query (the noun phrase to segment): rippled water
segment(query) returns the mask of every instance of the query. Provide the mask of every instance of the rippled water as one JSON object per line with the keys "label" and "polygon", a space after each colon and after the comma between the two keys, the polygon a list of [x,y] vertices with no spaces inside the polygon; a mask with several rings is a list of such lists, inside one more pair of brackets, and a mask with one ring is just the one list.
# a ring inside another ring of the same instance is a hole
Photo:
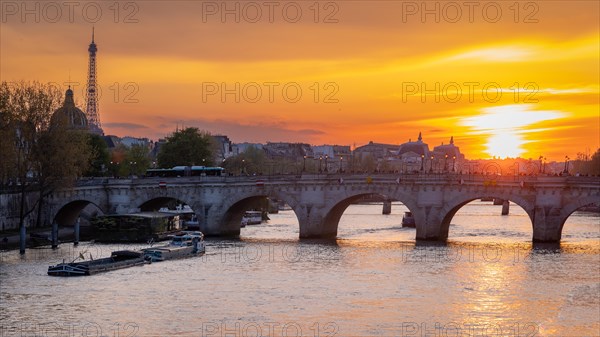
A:
{"label": "rippled water", "polygon": [[141,266],[82,278],[54,278],[46,275],[48,265],[83,255],[105,256],[115,249],[141,247],[83,243],[78,247],[64,244],[57,250],[41,249],[29,250],[23,259],[14,251],[1,253],[0,278],[0,336],[258,336],[548,336],[599,336],[600,327],[600,217],[576,212],[566,224],[561,246],[532,246],[531,225],[523,210],[512,204],[510,216],[500,216],[500,207],[482,203],[473,203],[464,207],[454,218],[447,245],[415,244],[415,229],[400,228],[403,206],[395,203],[391,215],[381,215],[381,205],[354,205],[348,208],[340,223],[338,241],[299,241],[297,220],[291,210],[272,215],[268,224],[245,227],[239,240],[208,240],[206,256]]}

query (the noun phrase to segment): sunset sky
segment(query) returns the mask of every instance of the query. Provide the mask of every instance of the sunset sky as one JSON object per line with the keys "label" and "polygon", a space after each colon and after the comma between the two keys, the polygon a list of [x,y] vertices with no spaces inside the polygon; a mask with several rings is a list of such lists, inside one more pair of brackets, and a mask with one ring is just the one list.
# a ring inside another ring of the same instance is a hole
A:
{"label": "sunset sky", "polygon": [[[558,160],[600,147],[600,9],[598,1],[491,2],[332,1],[260,2],[197,2],[191,1],[75,2],[76,6],[67,2],[1,2],[0,53],[0,80],[5,81],[28,81],[55,82],[65,91],[70,78],[74,86],[76,103],[83,108],[88,57],[87,52],[93,25],[98,49],[98,79],[102,94],[99,106],[101,123],[106,133],[158,139],[171,133],[178,126],[195,126],[212,133],[228,135],[234,142],[284,141],[359,146],[371,141],[398,144],[416,138],[420,130],[431,148],[452,137],[468,158],[517,156]],[[229,92],[222,97],[223,85]]]}

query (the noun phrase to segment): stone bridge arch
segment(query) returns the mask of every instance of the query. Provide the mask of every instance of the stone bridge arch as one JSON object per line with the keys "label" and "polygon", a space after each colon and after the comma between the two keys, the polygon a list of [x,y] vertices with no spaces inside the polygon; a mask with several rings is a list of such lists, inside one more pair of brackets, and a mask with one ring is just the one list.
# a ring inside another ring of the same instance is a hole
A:
{"label": "stone bridge arch", "polygon": [[468,192],[466,193],[462,192],[445,202],[445,206],[440,209],[440,231],[438,235],[440,240],[446,240],[448,237],[450,224],[457,212],[465,205],[473,201],[484,198],[491,198],[507,200],[516,204],[524,210],[530,219],[533,232],[535,207],[534,202],[525,197],[518,194],[509,193],[501,191],[487,190],[477,190],[479,191]]}
{"label": "stone bridge arch", "polygon": [[337,237],[339,222],[343,214],[349,206],[365,197],[376,195],[381,197],[383,200],[398,201],[404,204],[416,217],[420,216],[417,211],[418,209],[416,201],[410,194],[402,190],[396,189],[392,190],[386,189],[369,188],[368,190],[353,190],[351,189],[330,203],[324,210],[324,215],[322,225],[322,231],[326,237],[333,238]]}
{"label": "stone bridge arch", "polygon": [[108,203],[107,196],[104,189],[93,186],[86,186],[67,190],[58,190],[51,194],[44,203],[45,215],[45,219],[51,223],[55,221],[61,226],[72,226],[81,213],[87,206],[92,205],[102,214],[106,214],[111,211],[107,208]]}
{"label": "stone bridge arch", "polygon": [[577,198],[568,204],[562,207],[561,211],[559,215],[559,220],[560,225],[558,234],[558,239],[560,240],[562,236],[562,232],[565,224],[567,220],[574,212],[583,207],[595,204],[596,205],[600,204],[600,195],[591,195],[581,198]]}
{"label": "stone bridge arch", "polygon": [[276,189],[266,188],[257,188],[249,189],[227,193],[218,204],[208,204],[202,205],[205,211],[201,219],[204,224],[200,229],[209,233],[218,233],[218,235],[231,236],[239,236],[241,228],[241,220],[244,212],[255,207],[256,203],[264,198],[282,200],[291,207],[300,223],[301,223],[298,211],[299,207],[297,200],[288,193]]}
{"label": "stone bridge arch", "polygon": [[83,210],[88,206],[91,205],[95,206],[102,214],[106,214],[107,210],[103,208],[94,201],[82,199],[75,199],[73,200],[67,201],[62,204],[56,208],[56,211],[52,217],[52,222],[56,222],[59,227],[64,227],[73,226]]}

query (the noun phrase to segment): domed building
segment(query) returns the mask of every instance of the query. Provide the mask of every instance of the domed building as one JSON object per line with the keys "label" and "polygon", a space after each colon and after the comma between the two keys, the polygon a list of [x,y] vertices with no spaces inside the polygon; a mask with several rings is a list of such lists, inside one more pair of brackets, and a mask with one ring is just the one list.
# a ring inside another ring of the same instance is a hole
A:
{"label": "domed building", "polygon": [[421,157],[421,155],[428,156],[429,152],[428,144],[424,143],[422,139],[422,135],[420,131],[417,141],[413,141],[409,140],[409,142],[401,144],[398,151],[398,155],[402,157],[407,157],[405,156],[414,157]]}
{"label": "domed building", "polygon": [[424,143],[421,132],[420,131],[417,141],[411,141],[409,138],[409,141],[400,145],[398,152],[398,155],[402,162],[403,168],[403,172],[413,172],[422,170],[424,163],[428,160],[430,152],[429,149],[428,144]]}
{"label": "domed building", "polygon": [[75,129],[88,130],[88,123],[86,114],[80,109],[75,106],[73,95],[73,91],[69,88],[65,94],[65,99],[62,107],[61,107],[55,111],[51,118],[51,124],[61,123],[65,123],[70,128]]}
{"label": "domed building", "polygon": [[442,144],[435,147],[433,151],[433,155],[439,164],[439,171],[449,171],[456,172],[460,166],[460,163],[464,162],[465,156],[460,151],[459,147],[455,146],[453,137],[451,137],[449,144]]}

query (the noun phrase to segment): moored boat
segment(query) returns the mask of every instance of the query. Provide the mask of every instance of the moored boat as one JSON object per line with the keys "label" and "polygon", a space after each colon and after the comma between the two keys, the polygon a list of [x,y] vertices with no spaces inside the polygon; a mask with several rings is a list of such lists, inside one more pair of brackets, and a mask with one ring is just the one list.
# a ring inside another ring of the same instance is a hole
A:
{"label": "moored boat", "polygon": [[160,246],[143,249],[142,251],[145,257],[148,261],[155,262],[188,257],[203,254],[205,251],[204,237],[202,233],[198,231],[185,231],[177,235],[173,236],[171,242],[167,245]]}
{"label": "moored boat", "polygon": [[414,216],[411,214],[413,213],[408,211],[404,213],[402,220],[402,227],[407,227],[414,228],[416,227],[415,222]]}
{"label": "moored boat", "polygon": [[141,252],[125,250],[112,252],[110,257],[94,260],[66,263],[62,263],[48,267],[48,275],[53,276],[83,276],[92,275],[97,273],[110,271],[149,263]]}
{"label": "moored boat", "polygon": [[241,227],[245,227],[247,225],[252,225],[261,224],[263,219],[262,212],[260,211],[246,211],[243,216],[241,222]]}

